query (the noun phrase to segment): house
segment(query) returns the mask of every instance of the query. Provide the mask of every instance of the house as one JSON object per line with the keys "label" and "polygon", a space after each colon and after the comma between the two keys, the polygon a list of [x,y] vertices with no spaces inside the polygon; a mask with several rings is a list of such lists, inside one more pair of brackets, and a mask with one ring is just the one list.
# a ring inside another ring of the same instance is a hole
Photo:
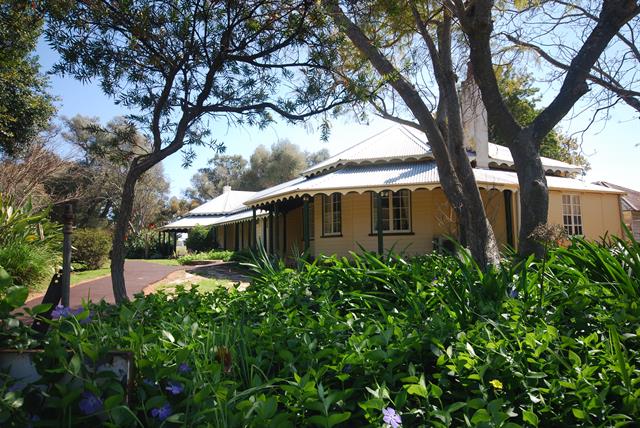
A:
{"label": "house", "polygon": [[[250,239],[242,241],[239,247],[232,239],[220,244],[226,248],[243,248],[262,242],[267,250],[284,258],[294,256],[304,251],[312,256],[327,254],[345,255],[361,247],[367,250],[382,252],[392,249],[410,254],[424,254],[442,245],[448,236],[458,236],[454,213],[442,190],[434,158],[424,134],[410,127],[397,125],[362,141],[305,171],[295,179],[246,196],[241,220],[229,215],[210,221],[217,231],[216,236],[238,235],[238,227],[247,227]],[[467,140],[465,144],[488,216],[500,245],[517,247],[521,212],[519,203],[518,182],[513,160],[508,149],[488,142],[486,114],[481,103],[469,101],[478,99],[475,84],[466,80],[462,87],[463,119]],[[573,176],[582,171],[580,167],[552,159],[542,158],[549,189],[549,223],[563,225],[568,234],[597,239],[607,233],[621,236],[620,190],[576,180]],[[191,224],[196,220],[190,214],[184,221]],[[233,233],[229,228],[231,224],[237,224]]]}
{"label": "house", "polygon": [[254,237],[266,226],[264,219],[267,213],[261,210],[248,208],[244,202],[254,196],[256,192],[232,190],[230,186],[224,186],[222,194],[190,211],[182,218],[159,228],[160,233],[170,233],[174,234],[188,232],[197,225],[209,227],[215,226],[213,237],[216,247],[221,248],[237,250],[251,247]]}
{"label": "house", "polygon": [[635,240],[640,241],[640,191],[634,190],[607,182],[602,181],[595,183],[610,188],[619,190],[626,193],[621,198],[621,206],[624,222],[634,236]]}

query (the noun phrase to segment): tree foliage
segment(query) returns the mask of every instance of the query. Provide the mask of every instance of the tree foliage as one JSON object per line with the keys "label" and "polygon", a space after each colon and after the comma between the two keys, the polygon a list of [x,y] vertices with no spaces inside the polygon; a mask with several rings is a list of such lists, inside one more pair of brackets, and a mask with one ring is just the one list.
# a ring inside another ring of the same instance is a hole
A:
{"label": "tree foliage", "polygon": [[[71,194],[76,196],[76,225],[93,228],[112,223],[119,215],[121,204],[121,191],[132,156],[149,149],[150,141],[136,130],[127,120],[121,117],[116,117],[103,126],[97,118],[77,115],[71,118],[64,119],[65,129],[62,135],[63,139],[75,149],[75,161],[68,165],[67,173],[50,183],[51,192],[59,195]],[[129,233],[135,234],[161,219],[167,204],[169,185],[163,173],[162,165],[157,165],[143,174],[137,184],[137,191],[134,197],[132,215],[129,224]]]}
{"label": "tree foliage", "polygon": [[121,2],[86,0],[81,1],[51,0],[46,37],[63,58],[54,70],[84,80],[98,79],[104,92],[137,112],[136,118],[150,137],[152,143],[150,152],[133,155],[122,190],[122,204],[114,234],[112,266],[112,280],[116,302],[127,300],[124,278],[124,244],[137,180],[147,171],[167,157],[184,149],[185,163],[189,163],[195,155],[194,146],[205,145],[219,147],[207,119],[224,118],[233,123],[265,126],[273,120],[272,111],[290,120],[301,120],[316,114],[327,113],[347,101],[348,93],[335,85],[332,78],[321,71],[331,59],[314,53],[314,46],[322,43],[307,19],[316,4],[312,0],[300,0],[288,2],[269,0],[228,1],[186,0],[163,2],[144,0]]}
{"label": "tree foliage", "polygon": [[47,93],[48,81],[39,71],[39,65],[36,57],[32,55],[42,28],[42,18],[29,1],[19,0],[10,0],[0,3],[0,155],[14,156],[23,152],[39,133],[47,128],[55,110],[52,97]]}
{"label": "tree foliage", "polygon": [[[496,72],[501,93],[507,105],[518,122],[524,126],[531,124],[540,111],[537,105],[540,100],[538,88],[533,87],[533,77],[529,74],[519,74],[510,67],[498,67]],[[559,129],[555,128],[544,137],[541,144],[540,155],[572,164],[588,169],[590,164],[580,152],[580,147],[576,139],[562,133]],[[490,141],[505,146],[509,145],[495,132],[495,125],[489,122]]]}
{"label": "tree foliage", "polygon": [[302,151],[299,146],[285,139],[273,143],[270,148],[260,145],[255,149],[248,162],[241,155],[217,155],[208,161],[209,167],[201,168],[191,179],[192,186],[185,191],[185,195],[188,199],[202,203],[215,197],[222,193],[224,186],[230,186],[236,190],[243,190],[254,191],[261,190],[292,179],[298,176],[305,168],[329,158],[329,153],[325,148],[315,152]]}

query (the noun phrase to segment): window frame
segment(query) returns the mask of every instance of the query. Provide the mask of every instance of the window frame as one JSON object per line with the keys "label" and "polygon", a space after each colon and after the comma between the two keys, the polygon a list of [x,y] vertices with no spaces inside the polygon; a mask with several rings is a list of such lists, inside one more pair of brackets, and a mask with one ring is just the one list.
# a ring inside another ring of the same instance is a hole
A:
{"label": "window frame", "polygon": [[[407,189],[402,189],[395,191],[385,191],[386,195],[385,197],[389,202],[387,210],[388,220],[387,222],[389,229],[384,229],[384,222],[385,218],[383,216],[383,235],[392,235],[413,234],[412,225],[412,202],[411,191]],[[393,226],[396,221],[395,215],[396,209],[400,209],[403,207],[396,207],[394,203],[394,196],[398,195],[402,192],[406,192],[407,198],[407,203],[406,207],[407,215],[407,229],[397,229]],[[371,235],[377,235],[377,222],[376,218],[377,214],[376,202],[376,198],[379,197],[379,192],[371,192]]]}
{"label": "window frame", "polygon": [[[342,194],[336,192],[329,195],[322,194],[322,237],[338,237],[342,236]],[[331,230],[327,231],[326,227],[329,223],[331,226]],[[330,221],[326,221],[327,214],[331,216]],[[330,210],[326,211],[329,206]]]}
{"label": "window frame", "polygon": [[584,225],[582,215],[581,199],[579,194],[562,194],[561,202],[563,227],[568,236],[584,236]]}

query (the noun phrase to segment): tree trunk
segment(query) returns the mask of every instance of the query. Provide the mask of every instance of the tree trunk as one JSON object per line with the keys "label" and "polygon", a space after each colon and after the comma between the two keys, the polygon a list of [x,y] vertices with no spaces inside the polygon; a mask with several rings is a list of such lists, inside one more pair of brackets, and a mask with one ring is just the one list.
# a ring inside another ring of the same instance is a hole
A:
{"label": "tree trunk", "polygon": [[535,143],[530,128],[525,128],[519,134],[515,142],[510,149],[515,165],[519,182],[521,211],[520,216],[521,221],[519,235],[518,249],[521,256],[533,254],[541,258],[544,254],[544,246],[531,236],[536,227],[548,223],[548,206],[549,200],[548,189],[545,172]]}
{"label": "tree trunk", "polygon": [[130,219],[132,214],[136,183],[141,174],[136,168],[132,166],[128,170],[122,192],[121,204],[116,222],[112,243],[111,271],[112,285],[116,305],[129,300],[127,294],[124,275],[124,267],[126,252],[125,243]]}
{"label": "tree trunk", "polygon": [[[467,243],[473,257],[482,268],[499,262],[499,251],[492,228],[487,218],[470,162],[463,145],[463,134],[459,116],[460,112],[456,93],[455,80],[449,59],[446,56],[448,76],[442,76],[438,83],[441,95],[446,98],[446,117],[447,129],[440,130],[434,117],[417,90],[369,40],[359,27],[344,14],[337,1],[335,0],[326,3],[329,12],[338,26],[349,38],[357,49],[366,57],[381,76],[395,76],[388,82],[401,98],[417,120],[428,140],[435,158],[442,188],[464,229]],[[441,47],[446,51],[448,46]],[[445,32],[450,30],[444,27]]]}

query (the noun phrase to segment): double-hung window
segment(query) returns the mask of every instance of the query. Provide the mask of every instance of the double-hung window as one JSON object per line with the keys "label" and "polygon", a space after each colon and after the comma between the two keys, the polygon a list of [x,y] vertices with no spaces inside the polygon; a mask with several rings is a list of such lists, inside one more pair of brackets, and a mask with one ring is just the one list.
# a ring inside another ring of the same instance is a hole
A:
{"label": "double-hung window", "polygon": [[562,195],[563,223],[564,228],[567,234],[571,236],[574,235],[583,235],[583,230],[580,201],[580,196],[576,195]]}
{"label": "double-hung window", "polygon": [[372,232],[377,234],[377,213],[378,215],[377,204],[380,199],[382,206],[382,230],[386,233],[404,233],[411,232],[410,199],[410,190],[402,190],[394,192],[387,191],[382,193],[382,197],[377,193],[372,193]]}
{"label": "double-hung window", "polygon": [[337,236],[341,234],[341,194],[337,193],[334,193],[328,196],[323,194],[323,236]]}

